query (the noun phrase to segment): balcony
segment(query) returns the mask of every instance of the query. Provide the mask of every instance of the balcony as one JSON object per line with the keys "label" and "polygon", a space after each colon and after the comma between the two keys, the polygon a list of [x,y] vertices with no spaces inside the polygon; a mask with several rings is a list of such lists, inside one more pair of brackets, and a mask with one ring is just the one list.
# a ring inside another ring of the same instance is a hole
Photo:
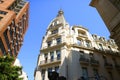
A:
{"label": "balcony", "polygon": [[99,66],[99,61],[94,59],[90,59],[90,64],[93,66]]}
{"label": "balcony", "polygon": [[60,57],[56,57],[58,58],[51,59],[40,61],[40,66],[45,66],[58,63],[62,60],[61,59]]}
{"label": "balcony", "polygon": [[88,59],[84,57],[80,57],[79,62],[80,60],[80,64],[83,64],[88,65],[89,63],[89,59]]}
{"label": "balcony", "polygon": [[113,67],[114,66],[110,63],[106,62],[105,64],[104,62],[104,66],[108,69],[112,69]]}
{"label": "balcony", "polygon": [[120,65],[119,64],[115,64],[115,68],[119,71],[120,71]]}

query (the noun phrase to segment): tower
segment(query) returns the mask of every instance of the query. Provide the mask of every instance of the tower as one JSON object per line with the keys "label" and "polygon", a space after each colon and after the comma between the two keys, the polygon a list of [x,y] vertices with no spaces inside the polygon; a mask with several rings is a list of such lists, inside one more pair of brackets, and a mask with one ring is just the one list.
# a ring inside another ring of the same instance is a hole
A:
{"label": "tower", "polygon": [[[82,26],[75,25],[71,27],[70,26],[67,22],[64,17],[64,12],[61,10],[59,10],[57,16],[52,20],[48,26],[45,36],[44,36],[41,44],[40,54],[38,55],[37,66],[35,70],[34,76],[35,80],[49,80],[48,77],[48,72],[52,72],[54,71],[58,73],[59,75],[64,77],[68,80],[78,80],[82,78],[89,79],[96,79],[98,78],[102,80],[107,79],[114,78],[115,80],[119,80],[120,77],[119,76],[118,72],[120,72],[120,70],[116,71],[119,68],[114,65],[120,66],[119,62],[118,62],[120,59],[120,54],[118,50],[116,49],[118,48],[115,43],[114,40],[110,39],[111,40],[107,40],[103,37],[102,37],[95,35],[91,35],[88,30]],[[112,58],[114,58],[114,62],[113,60]],[[112,76],[112,77],[110,76],[111,74]]]}
{"label": "tower", "polygon": [[29,11],[29,2],[22,0],[0,0],[0,56],[3,56],[9,53],[12,56],[17,57],[19,51],[23,43],[23,41],[24,35],[28,27],[28,23]]}
{"label": "tower", "polygon": [[120,0],[92,0],[90,4],[92,7],[95,7],[102,18],[104,22],[106,25],[106,26],[108,29],[110,33],[110,37],[114,39],[120,50]]}

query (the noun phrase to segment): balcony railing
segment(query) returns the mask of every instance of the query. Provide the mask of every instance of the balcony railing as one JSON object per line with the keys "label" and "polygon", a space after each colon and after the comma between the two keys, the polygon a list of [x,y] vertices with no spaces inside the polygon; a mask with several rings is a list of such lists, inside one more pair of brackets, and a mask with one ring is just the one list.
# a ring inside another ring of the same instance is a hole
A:
{"label": "balcony railing", "polygon": [[99,61],[94,59],[90,59],[90,64],[93,66],[98,66],[99,65]]}
{"label": "balcony railing", "polygon": [[110,63],[106,62],[105,64],[104,62],[104,66],[109,69],[112,69],[113,67],[114,66]]}
{"label": "balcony railing", "polygon": [[60,61],[62,59],[59,57],[51,59],[40,61],[41,66],[43,64],[44,64],[56,62]]}
{"label": "balcony railing", "polygon": [[84,57],[80,57],[79,61],[80,61],[81,64],[89,64],[89,59],[88,59]]}

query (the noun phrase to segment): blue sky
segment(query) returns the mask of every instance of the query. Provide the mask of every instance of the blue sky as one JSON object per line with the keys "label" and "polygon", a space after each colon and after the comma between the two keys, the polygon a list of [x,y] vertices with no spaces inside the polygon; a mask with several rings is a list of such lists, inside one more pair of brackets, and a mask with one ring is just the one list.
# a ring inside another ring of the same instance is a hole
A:
{"label": "blue sky", "polygon": [[67,21],[71,26],[74,25],[82,25],[86,28],[90,30],[88,31],[92,34],[96,34],[100,36],[103,36],[108,39],[109,37],[109,33],[106,27],[98,13],[96,9],[90,6],[89,5],[89,4],[91,0],[28,0],[30,3],[30,9],[29,14],[30,12],[29,19],[29,27],[25,35],[24,40],[23,46],[22,46],[19,54],[18,57],[19,58],[24,70],[27,74],[29,78],[29,80],[34,80],[34,71],[37,64],[37,62],[38,54],[40,53],[40,49],[42,37],[43,37],[49,24],[53,18],[55,18],[58,12],[58,10],[62,9],[64,11],[64,15]]}

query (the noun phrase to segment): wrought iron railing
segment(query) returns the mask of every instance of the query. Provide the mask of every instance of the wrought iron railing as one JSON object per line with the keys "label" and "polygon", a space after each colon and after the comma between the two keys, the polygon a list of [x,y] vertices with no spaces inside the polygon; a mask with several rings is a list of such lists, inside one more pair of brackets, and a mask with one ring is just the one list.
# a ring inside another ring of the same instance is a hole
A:
{"label": "wrought iron railing", "polygon": [[45,64],[55,62],[60,61],[62,59],[60,57],[56,57],[58,58],[49,59],[41,61],[40,60],[40,64]]}
{"label": "wrought iron railing", "polygon": [[83,55],[82,58],[81,56],[79,60],[80,62],[81,63],[89,63],[89,59],[85,58]]}

